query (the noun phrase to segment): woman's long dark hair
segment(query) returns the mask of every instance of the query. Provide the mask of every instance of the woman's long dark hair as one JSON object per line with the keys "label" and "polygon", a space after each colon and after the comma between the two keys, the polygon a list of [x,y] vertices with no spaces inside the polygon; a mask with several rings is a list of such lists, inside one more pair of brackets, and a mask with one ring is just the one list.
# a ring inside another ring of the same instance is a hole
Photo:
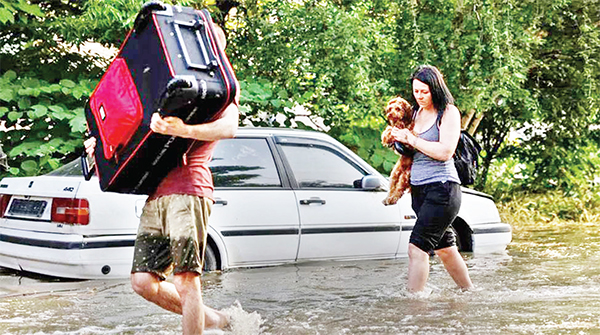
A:
{"label": "woman's long dark hair", "polygon": [[[420,81],[428,85],[432,96],[432,102],[435,108],[440,113],[444,112],[448,104],[454,104],[454,99],[448,88],[440,71],[435,66],[427,65],[420,65],[413,73],[410,80],[411,93],[412,91],[412,84],[415,79]],[[416,111],[419,107],[415,100],[413,108]],[[413,102],[414,100],[414,94],[413,96]]]}

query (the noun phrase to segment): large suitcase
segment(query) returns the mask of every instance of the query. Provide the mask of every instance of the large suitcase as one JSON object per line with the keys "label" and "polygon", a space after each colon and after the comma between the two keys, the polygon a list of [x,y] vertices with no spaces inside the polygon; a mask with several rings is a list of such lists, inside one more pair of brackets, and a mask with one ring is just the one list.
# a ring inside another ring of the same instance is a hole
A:
{"label": "large suitcase", "polygon": [[187,124],[198,124],[216,119],[235,97],[237,81],[227,57],[217,43],[217,36],[208,10],[197,11],[192,8],[167,5],[157,2],[151,2],[144,5],[117,56],[112,62],[87,102],[85,112],[90,135],[97,138],[94,161],[102,190],[123,193],[150,194],[171,169],[182,162],[182,157],[192,144],[192,140],[153,133],[149,127],[153,112],[180,117]]}

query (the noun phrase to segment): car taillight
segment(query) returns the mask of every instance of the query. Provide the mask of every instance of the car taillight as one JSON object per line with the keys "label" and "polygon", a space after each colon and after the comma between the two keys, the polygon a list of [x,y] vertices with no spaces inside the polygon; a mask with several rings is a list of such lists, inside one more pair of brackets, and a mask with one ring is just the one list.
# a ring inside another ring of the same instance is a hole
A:
{"label": "car taillight", "polygon": [[6,211],[11,198],[11,195],[4,194],[0,194],[0,217],[4,217]]}
{"label": "car taillight", "polygon": [[52,201],[52,207],[51,220],[54,222],[72,224],[87,225],[89,222],[89,204],[88,200],[84,199],[60,198],[54,198]]}

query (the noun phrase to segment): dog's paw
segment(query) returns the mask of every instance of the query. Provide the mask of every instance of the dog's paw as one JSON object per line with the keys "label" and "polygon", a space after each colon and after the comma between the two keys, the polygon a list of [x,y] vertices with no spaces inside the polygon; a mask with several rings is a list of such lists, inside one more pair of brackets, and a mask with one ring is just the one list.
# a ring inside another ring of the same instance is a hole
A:
{"label": "dog's paw", "polygon": [[396,199],[392,197],[386,197],[382,202],[385,206],[394,205],[397,203],[397,199]]}

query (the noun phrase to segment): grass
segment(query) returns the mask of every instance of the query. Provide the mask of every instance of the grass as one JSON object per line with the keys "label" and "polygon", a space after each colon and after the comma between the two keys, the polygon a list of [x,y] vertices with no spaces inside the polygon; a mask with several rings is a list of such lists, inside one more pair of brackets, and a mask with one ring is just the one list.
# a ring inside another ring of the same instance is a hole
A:
{"label": "grass", "polygon": [[600,192],[591,190],[587,190],[573,194],[566,194],[561,191],[553,191],[541,193],[516,192],[505,198],[497,203],[498,208],[502,219],[506,222],[533,223],[540,222],[549,223],[570,222],[579,223],[600,222]]}

